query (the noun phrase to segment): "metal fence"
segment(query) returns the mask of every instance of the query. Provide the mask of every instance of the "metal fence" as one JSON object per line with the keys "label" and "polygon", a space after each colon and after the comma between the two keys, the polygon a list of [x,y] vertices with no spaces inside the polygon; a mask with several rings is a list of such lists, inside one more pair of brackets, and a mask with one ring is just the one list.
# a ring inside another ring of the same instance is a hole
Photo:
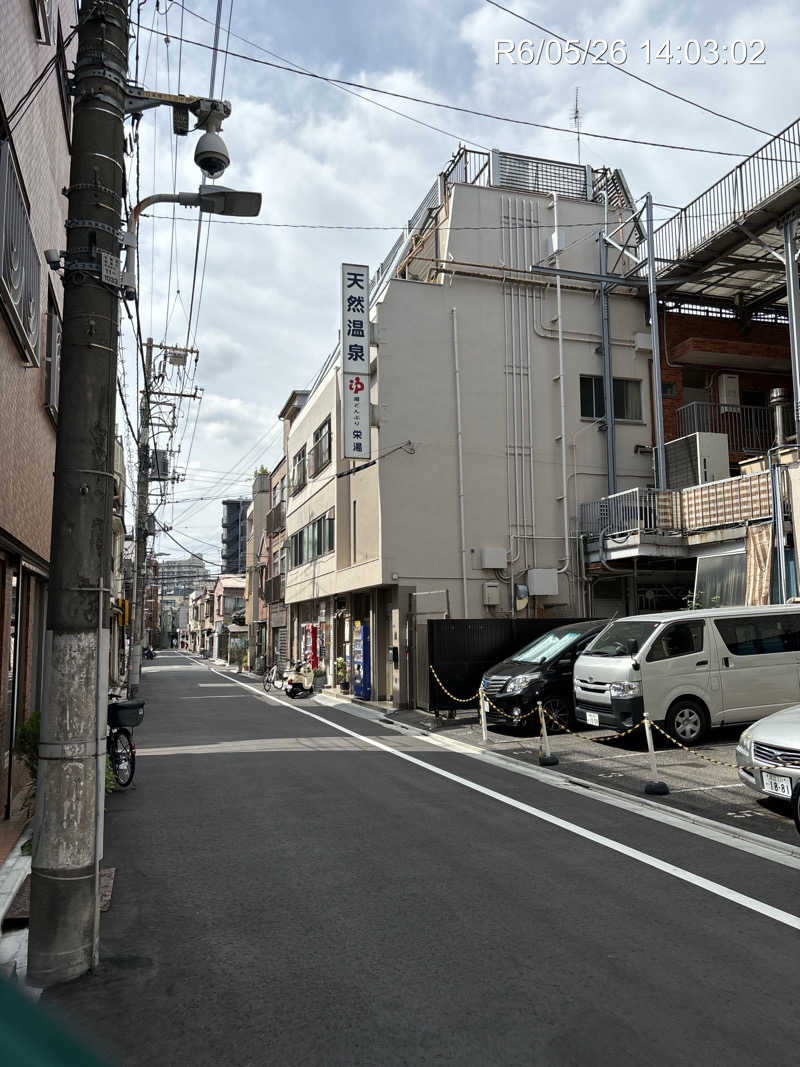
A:
{"label": "metal fence", "polygon": [[[706,402],[694,402],[676,409],[678,437],[700,432],[723,433],[727,435],[729,451],[734,452],[759,454],[768,450],[775,441],[774,417],[771,408],[745,405],[735,407]],[[791,408],[788,404],[784,409],[784,432],[790,435],[794,433],[794,417]]]}
{"label": "metal fence", "polygon": [[[688,256],[764,201],[794,184],[800,176],[800,118],[755,152],[654,231],[654,247],[656,259],[662,263],[676,261]],[[639,248],[639,258],[646,259],[646,245],[643,241]]]}
{"label": "metal fence", "polygon": [[593,173],[590,167],[574,164],[563,163],[493,150],[492,159],[491,184],[536,192],[553,193],[575,199],[592,200]]}
{"label": "metal fence", "polygon": [[[770,471],[761,472],[702,484],[678,490],[634,489],[580,505],[579,533],[588,538],[619,536],[640,532],[682,534],[772,518],[772,488]],[[782,500],[788,501],[785,471],[783,475]]]}
{"label": "metal fence", "polygon": [[682,531],[680,491],[648,488],[634,488],[602,499],[581,504],[579,518],[580,532],[589,537],[629,534],[636,532],[655,532],[678,533]]}
{"label": "metal fence", "polygon": [[466,704],[457,702],[448,697],[431,672],[428,681],[428,693],[418,687],[416,695],[417,705],[429,711],[442,711],[478,707],[477,693],[483,673],[542,635],[556,628],[579,620],[573,617],[543,619],[440,619],[427,621],[427,667],[433,667],[444,686],[455,696],[465,698],[475,695],[475,700]]}

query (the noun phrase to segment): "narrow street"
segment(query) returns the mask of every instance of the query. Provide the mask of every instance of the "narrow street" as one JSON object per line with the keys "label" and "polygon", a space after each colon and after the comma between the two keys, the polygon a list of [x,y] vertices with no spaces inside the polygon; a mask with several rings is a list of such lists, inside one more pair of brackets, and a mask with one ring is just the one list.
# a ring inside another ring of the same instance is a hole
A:
{"label": "narrow street", "polygon": [[136,783],[108,798],[105,865],[117,868],[112,904],[101,925],[102,964],[97,973],[45,993],[44,1002],[118,1064],[415,1064],[446,1063],[639,1064],[655,1055],[659,1062],[757,1063],[765,1051],[787,1063],[795,1060],[799,1026],[794,1008],[800,929],[796,859],[778,862],[498,768],[311,699],[266,698],[186,655],[162,652],[144,673],[145,721],[137,733]]}

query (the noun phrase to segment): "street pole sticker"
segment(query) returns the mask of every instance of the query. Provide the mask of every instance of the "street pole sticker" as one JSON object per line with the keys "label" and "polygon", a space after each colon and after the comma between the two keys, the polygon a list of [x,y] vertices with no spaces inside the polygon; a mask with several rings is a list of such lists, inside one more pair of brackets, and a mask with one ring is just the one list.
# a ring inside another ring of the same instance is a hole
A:
{"label": "street pole sticker", "polygon": [[342,383],[342,456],[346,459],[370,459],[370,371],[369,328],[369,268],[365,265],[342,264],[341,283],[342,316],[341,321]]}

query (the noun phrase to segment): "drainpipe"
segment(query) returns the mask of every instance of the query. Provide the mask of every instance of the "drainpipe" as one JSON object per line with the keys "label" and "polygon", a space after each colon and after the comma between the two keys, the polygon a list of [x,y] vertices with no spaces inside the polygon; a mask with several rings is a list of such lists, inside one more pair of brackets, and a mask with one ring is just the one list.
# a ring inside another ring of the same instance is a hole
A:
{"label": "drainpipe", "polygon": [[[600,292],[602,323],[603,374],[604,394],[604,408],[606,423],[607,487],[608,495],[612,496],[617,492],[616,481],[616,453],[612,350],[611,346],[608,286],[603,282]],[[604,232],[600,237],[600,270],[603,275],[607,273],[608,252]]]}
{"label": "drainpipe", "polygon": [[[559,378],[561,430],[562,501],[562,509],[564,532],[564,565],[558,569],[558,573],[567,573],[570,565],[569,521],[566,421],[566,393],[561,284],[560,273],[556,278]],[[556,270],[560,268],[560,236],[558,228],[558,194],[553,191],[553,217],[556,240],[555,261]]]}
{"label": "drainpipe", "polygon": [[457,309],[452,307],[451,314],[455,380],[457,433],[458,479],[459,514],[460,530],[461,573],[464,619],[468,618],[467,564],[466,559],[464,506],[464,482],[463,469],[461,389],[457,322]]}
{"label": "drainpipe", "polygon": [[655,416],[656,444],[656,478],[657,488],[666,489],[663,412],[663,402],[661,376],[659,323],[653,220],[653,208],[652,193],[646,193],[647,263],[650,317],[653,358],[652,371],[653,407]]}
{"label": "drainpipe", "polygon": [[772,497],[773,521],[773,538],[776,550],[778,569],[778,601],[781,605],[786,603],[787,595],[787,585],[785,539],[783,516],[782,469],[780,451],[777,447],[769,450],[768,455]]}

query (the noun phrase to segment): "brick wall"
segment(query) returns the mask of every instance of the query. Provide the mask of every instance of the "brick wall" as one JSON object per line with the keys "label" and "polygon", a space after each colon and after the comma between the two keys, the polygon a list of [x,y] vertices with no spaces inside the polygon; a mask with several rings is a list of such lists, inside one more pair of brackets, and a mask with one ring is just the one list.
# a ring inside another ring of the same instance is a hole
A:
{"label": "brick wall", "polygon": [[[740,391],[769,389],[776,386],[791,387],[788,326],[765,323],[742,323],[737,320],[662,312],[660,320],[660,333],[662,357],[662,384],[670,383],[674,385],[675,397],[665,397],[663,409],[665,440],[669,441],[677,436],[677,409],[684,405],[683,369],[694,365],[689,363],[670,366],[668,361],[680,344],[690,338],[702,338],[723,345],[727,342],[731,351],[747,352],[747,345],[770,346],[752,351],[754,368],[746,370],[731,368],[739,377]],[[757,360],[769,356],[786,358],[786,372],[757,371]],[[709,381],[713,382],[713,376],[724,371],[725,367],[707,367]],[[717,399],[712,385],[706,400],[713,403]]]}
{"label": "brick wall", "polygon": [[[45,560],[49,557],[55,439],[55,428],[44,407],[44,362],[48,284],[50,280],[58,306],[63,305],[61,280],[44,265],[43,250],[64,247],[67,202],[61,191],[69,179],[69,150],[56,74],[51,74],[11,135],[30,209],[31,226],[40,258],[40,287],[42,318],[41,367],[25,367],[16,340],[0,315],[0,457],[0,527]],[[4,0],[0,7],[0,99],[7,114],[55,52],[55,46],[38,42],[29,0]],[[71,0],[59,0],[57,5],[65,37],[76,15]],[[68,61],[75,57],[75,41],[67,49]]]}

